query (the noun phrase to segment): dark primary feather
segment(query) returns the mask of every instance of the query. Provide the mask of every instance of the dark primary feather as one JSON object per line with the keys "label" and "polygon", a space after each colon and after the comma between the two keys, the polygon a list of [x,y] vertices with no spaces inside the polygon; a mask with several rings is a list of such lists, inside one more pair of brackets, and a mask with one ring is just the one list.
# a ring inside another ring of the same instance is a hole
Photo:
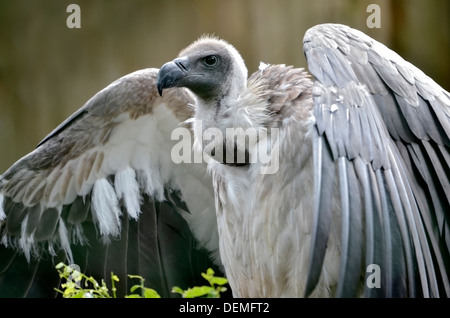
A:
{"label": "dark primary feather", "polygon": [[[383,280],[381,291],[366,288],[365,295],[392,296],[450,296],[449,274],[450,270],[449,218],[450,208],[449,190],[450,178],[449,160],[450,152],[450,94],[415,67],[384,46],[358,31],[345,26],[327,24],[311,28],[304,36],[304,50],[309,69],[315,79],[313,94],[317,131],[314,143],[316,166],[316,201],[314,237],[309,281],[307,291],[312,291],[317,281],[324,253],[323,243],[320,238],[326,239],[328,230],[321,225],[329,219],[322,211],[323,202],[317,198],[326,198],[338,182],[342,213],[342,249],[340,278],[337,296],[351,296],[356,294],[356,277],[350,276],[359,266],[364,271],[369,264],[379,264]],[[359,245],[350,246],[350,242],[364,238],[363,251]],[[337,177],[337,181],[325,180],[324,175]],[[357,231],[364,224],[363,232]],[[361,254],[365,255],[361,264]]]}

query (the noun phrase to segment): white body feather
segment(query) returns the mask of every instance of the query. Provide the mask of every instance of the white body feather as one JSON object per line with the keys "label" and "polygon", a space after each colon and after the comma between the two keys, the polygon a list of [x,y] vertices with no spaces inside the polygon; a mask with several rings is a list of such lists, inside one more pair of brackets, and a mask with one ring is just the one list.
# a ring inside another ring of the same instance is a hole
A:
{"label": "white body feather", "polygon": [[[118,203],[122,200],[129,218],[137,219],[140,214],[141,193],[146,193],[157,200],[164,200],[164,187],[168,185],[181,192],[190,212],[183,215],[187,220],[196,238],[210,251],[216,263],[220,264],[216,221],[214,209],[213,193],[210,186],[211,178],[205,174],[206,167],[204,163],[196,164],[174,164],[170,156],[174,142],[170,138],[172,130],[179,125],[180,121],[164,103],[153,106],[152,113],[132,120],[129,113],[124,113],[115,119],[119,124],[112,130],[107,143],[92,148],[64,164],[56,167],[49,175],[39,174],[34,178],[35,182],[23,185],[23,189],[13,198],[16,203],[22,201],[26,207],[32,207],[32,194],[45,186],[45,194],[39,204],[41,214],[46,208],[55,208],[61,213],[63,204],[71,204],[77,196],[85,197],[92,191],[91,197],[93,218],[103,240],[107,242],[110,236],[117,237],[120,233],[120,217],[122,211]],[[73,236],[68,232],[62,218],[60,218],[58,234],[48,244],[49,251],[53,252],[55,243],[61,246],[71,261],[72,257],[70,244],[72,236],[79,242],[85,242],[80,227],[75,227]],[[28,260],[37,249],[34,238],[34,231],[30,236],[26,234],[28,215],[22,222],[22,233],[18,243]],[[7,218],[3,208],[4,193],[0,193],[0,221]],[[3,245],[18,245],[5,235],[2,239]],[[112,174],[115,179],[114,185],[106,178]]]}
{"label": "white body feather", "polygon": [[[305,127],[291,119],[284,122],[285,128],[281,129],[278,142],[282,155],[280,159],[279,170],[274,174],[261,174],[263,163],[252,164],[248,170],[228,166],[215,162],[211,163],[209,167],[213,175],[213,182],[216,193],[216,205],[222,260],[235,297],[304,297],[310,255],[313,201],[313,164],[312,147],[308,138],[313,125],[313,117]],[[320,281],[311,297],[330,297],[333,291],[329,287],[335,286],[338,277],[339,251],[338,243],[339,239],[338,227],[332,226],[330,239]]]}

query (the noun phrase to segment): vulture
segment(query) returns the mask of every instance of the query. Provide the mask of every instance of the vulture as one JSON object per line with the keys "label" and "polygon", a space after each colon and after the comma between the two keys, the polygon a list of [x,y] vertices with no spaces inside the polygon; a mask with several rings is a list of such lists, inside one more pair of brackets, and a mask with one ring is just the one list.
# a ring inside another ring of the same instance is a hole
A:
{"label": "vulture", "polygon": [[126,274],[142,275],[148,285],[166,297],[174,296],[169,289],[175,285],[187,287],[202,283],[200,273],[210,266],[226,276],[233,297],[450,297],[450,94],[416,67],[385,46],[357,30],[338,24],[323,24],[310,28],[302,40],[308,69],[261,63],[259,69],[249,76],[243,58],[230,43],[212,36],[204,36],[181,51],[177,57],[160,68],[140,70],[120,78],[99,92],[44,139],[36,149],[12,165],[0,178],[0,296],[53,296],[60,280],[54,269],[55,263],[61,261],[76,265],[84,272],[107,281],[111,270],[119,276],[123,284],[119,293],[125,294],[130,285]]}

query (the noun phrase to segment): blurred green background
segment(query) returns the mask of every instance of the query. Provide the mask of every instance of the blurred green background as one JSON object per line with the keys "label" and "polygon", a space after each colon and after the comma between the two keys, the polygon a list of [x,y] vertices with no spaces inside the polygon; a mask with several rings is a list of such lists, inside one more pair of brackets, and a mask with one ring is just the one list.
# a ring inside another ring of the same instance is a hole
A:
{"label": "blurred green background", "polygon": [[[239,50],[246,62],[250,73],[257,69],[259,62],[291,64],[299,67],[306,66],[301,44],[304,33],[312,25],[328,22],[343,23],[359,29],[392,48],[427,74],[446,89],[450,90],[450,23],[449,18],[450,0],[336,0],[195,0],[143,1],[106,0],[82,1],[68,0],[0,0],[0,174],[19,158],[32,150],[42,138],[98,91],[119,77],[136,70],[148,67],[159,67],[165,62],[174,58],[180,50],[204,33],[212,33],[229,41]],[[67,29],[67,5],[77,3],[81,9],[81,29]],[[379,4],[381,11],[381,29],[369,29],[366,24],[368,4]]]}

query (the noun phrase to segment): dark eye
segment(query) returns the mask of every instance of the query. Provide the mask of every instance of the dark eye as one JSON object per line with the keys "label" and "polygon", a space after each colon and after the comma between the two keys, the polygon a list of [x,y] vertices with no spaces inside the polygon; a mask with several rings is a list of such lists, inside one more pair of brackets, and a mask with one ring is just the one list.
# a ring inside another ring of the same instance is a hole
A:
{"label": "dark eye", "polygon": [[217,56],[213,55],[208,55],[210,56],[206,56],[203,60],[205,65],[208,66],[212,66],[216,65],[218,60]]}

